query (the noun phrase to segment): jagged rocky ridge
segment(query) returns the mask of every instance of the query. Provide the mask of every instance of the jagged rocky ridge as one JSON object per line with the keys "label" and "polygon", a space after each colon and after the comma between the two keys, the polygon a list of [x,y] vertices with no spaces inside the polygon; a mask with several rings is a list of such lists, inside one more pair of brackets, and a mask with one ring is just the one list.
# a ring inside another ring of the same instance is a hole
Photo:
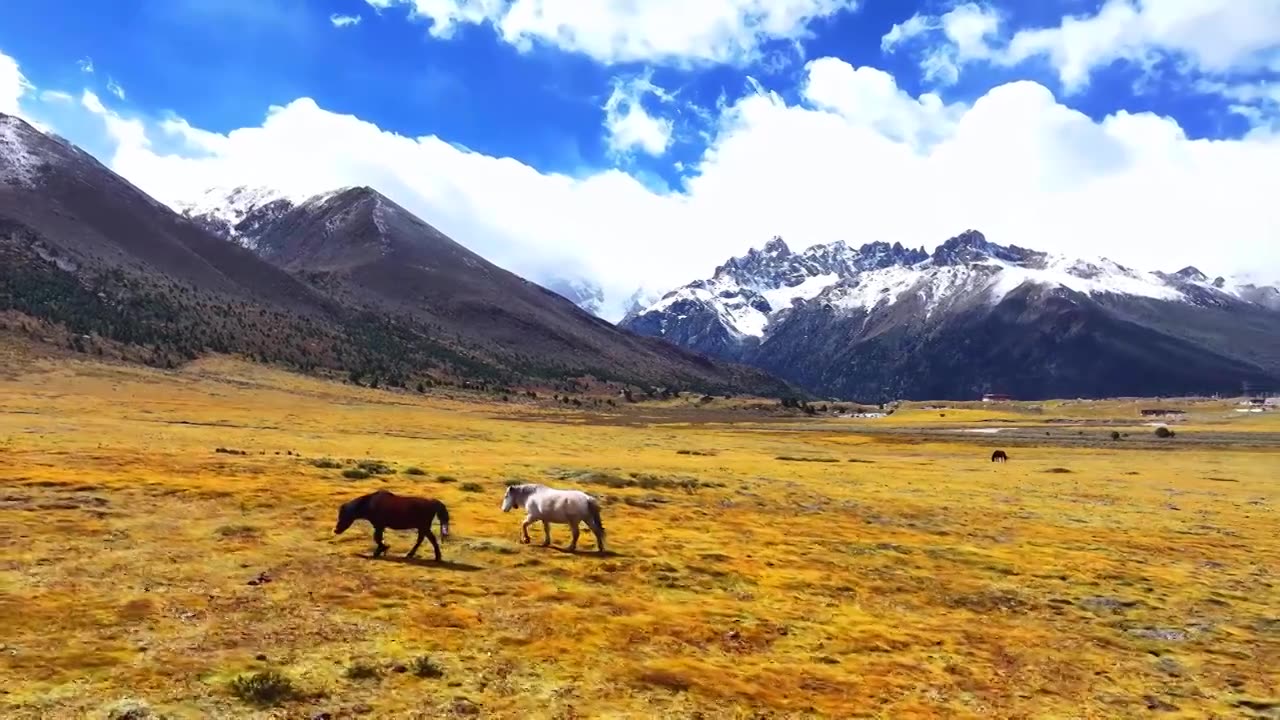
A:
{"label": "jagged rocky ridge", "polygon": [[880,243],[854,247],[838,242],[794,252],[779,238],[719,267],[711,278],[680,287],[624,321],[624,327],[721,358],[747,362],[821,394],[870,400],[898,398],[972,398],[985,391],[1003,392],[1026,398],[1236,392],[1243,382],[1280,387],[1280,290],[1208,276],[1193,267],[1167,274],[1138,271],[1104,259],[1084,261],[991,242],[972,229],[948,240],[931,252]]}

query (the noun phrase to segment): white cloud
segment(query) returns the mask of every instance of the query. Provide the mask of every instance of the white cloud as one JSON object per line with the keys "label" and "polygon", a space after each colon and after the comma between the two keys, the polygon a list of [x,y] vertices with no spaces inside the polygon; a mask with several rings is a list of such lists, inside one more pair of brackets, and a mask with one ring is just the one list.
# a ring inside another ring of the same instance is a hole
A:
{"label": "white cloud", "polygon": [[107,89],[114,96],[121,100],[125,100],[126,96],[124,88],[115,80],[112,78],[108,78]]}
{"label": "white cloud", "polygon": [[24,96],[34,90],[34,86],[25,78],[16,60],[0,52],[0,113],[24,117],[19,102]]}
{"label": "white cloud", "polygon": [[378,11],[396,5],[409,5],[414,16],[429,21],[431,35],[448,39],[459,26],[489,23],[506,42],[526,50],[541,42],[567,51],[581,53],[605,63],[644,61],[683,64],[693,62],[742,63],[759,58],[760,45],[769,40],[793,40],[806,37],[811,22],[857,8],[858,0],[646,0],[470,0],[365,0]]}
{"label": "white cloud", "polygon": [[[943,30],[947,42],[927,48],[923,62],[926,68],[942,66],[936,56],[952,60],[955,73],[964,63],[981,61],[1010,66],[1035,58],[1044,58],[1055,68],[1062,86],[1069,93],[1085,89],[1093,71],[1119,60],[1149,68],[1161,57],[1174,57],[1188,69],[1207,74],[1261,70],[1280,62],[1280,3],[1275,0],[1107,0],[1095,13],[1063,17],[1056,26],[1018,29],[1003,43],[997,41],[999,15],[992,7],[966,4],[942,16],[916,16],[903,25],[894,27],[882,40],[882,48],[891,49],[912,38]],[[935,77],[944,81],[953,79],[952,69],[934,70]]]}
{"label": "white cloud", "polygon": [[91,74],[95,72],[95,67],[93,61],[90,57],[86,57],[78,61],[78,66],[82,72]]}
{"label": "white cloud", "polygon": [[645,97],[652,97],[661,102],[670,102],[671,96],[652,83],[650,73],[641,76],[614,79],[612,93],[604,105],[606,138],[611,151],[622,154],[635,150],[640,150],[652,156],[659,156],[665,153],[672,139],[673,123],[670,119],[655,117],[646,110],[642,103]]}
{"label": "white cloud", "polygon": [[958,79],[961,64],[980,59],[990,59],[993,53],[988,44],[998,36],[1002,18],[995,9],[966,2],[939,16],[914,15],[904,23],[896,24],[881,39],[882,52],[892,52],[899,46],[916,38],[940,31],[948,41],[928,48],[921,60],[921,66],[926,80],[946,85],[954,84]]}
{"label": "white cloud", "polygon": [[[680,190],[657,193],[629,174],[613,169],[577,178],[540,172],[515,160],[468,151],[437,137],[404,138],[353,116],[331,113],[306,97],[269,110],[264,123],[223,134],[202,131],[174,117],[148,129],[109,110],[89,92],[83,102],[105,120],[116,149],[110,165],[165,202],[192,197],[210,185],[269,184],[300,196],[354,183],[371,185],[483,255],[534,279],[570,271],[601,280],[615,309],[640,282],[661,290],[708,273],[717,263],[777,233],[798,246],[841,239],[856,243],[881,240],[931,246],[967,227],[982,229],[992,240],[1077,255],[1102,255],[1143,268],[1168,270],[1194,263],[1212,274],[1255,270],[1280,276],[1280,220],[1273,211],[1272,189],[1280,185],[1280,136],[1261,131],[1239,140],[1190,140],[1174,120],[1149,114],[1119,113],[1098,122],[1057,102],[1049,90],[1032,82],[1016,82],[993,89],[972,105],[946,105],[934,95],[911,97],[882,72],[826,57],[809,63],[800,106],[764,89],[720,109],[716,136]],[[152,149],[148,132],[179,139],[193,157],[161,154]]]}
{"label": "white cloud", "polygon": [[45,90],[40,93],[39,97],[42,102],[49,103],[70,103],[74,102],[74,97],[70,94],[66,92],[55,90]]}
{"label": "white cloud", "polygon": [[330,22],[334,27],[339,28],[349,27],[359,25],[363,18],[358,15],[343,15],[335,13],[330,16]]}
{"label": "white cloud", "polygon": [[[110,139],[116,144],[117,150],[116,159],[126,158],[131,154],[141,153],[150,154],[151,145],[144,122],[137,119],[125,118],[107,108],[98,95],[86,89],[81,96],[82,107],[103,119]],[[156,198],[161,196],[156,193],[152,193]]]}

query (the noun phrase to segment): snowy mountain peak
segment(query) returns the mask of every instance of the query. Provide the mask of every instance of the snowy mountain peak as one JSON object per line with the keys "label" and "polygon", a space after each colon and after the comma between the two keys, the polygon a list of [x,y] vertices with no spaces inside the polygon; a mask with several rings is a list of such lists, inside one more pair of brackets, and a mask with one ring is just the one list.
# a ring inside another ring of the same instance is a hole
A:
{"label": "snowy mountain peak", "polygon": [[579,307],[587,312],[597,316],[601,314],[604,302],[604,296],[602,288],[586,278],[576,277],[555,277],[546,281],[544,285],[547,289],[569,300]]}
{"label": "snowy mountain peak", "polygon": [[256,249],[258,236],[264,228],[296,206],[298,200],[277,189],[269,187],[240,185],[231,188],[211,187],[192,200],[174,203],[173,209],[214,234],[252,249]]}
{"label": "snowy mountain peak", "polygon": [[1040,262],[1045,258],[1045,254],[1015,246],[1002,246],[988,241],[980,231],[968,230],[947,240],[936,248],[932,256],[935,265],[960,265],[993,259],[1014,264],[1030,264]]}
{"label": "snowy mountain peak", "polygon": [[941,243],[932,253],[885,242],[872,242],[855,249],[840,241],[816,245],[795,253],[779,238],[771,239],[763,248],[729,260],[710,279],[696,281],[674,291],[641,312],[628,317],[626,324],[649,334],[667,334],[673,326],[692,322],[700,335],[721,333],[725,344],[766,337],[768,329],[789,310],[810,304],[843,314],[868,315],[894,310],[923,323],[954,309],[997,305],[1017,290],[1031,289],[1069,297],[1074,294],[1183,303],[1203,307],[1225,307],[1243,302],[1275,308],[1280,291],[1232,282],[1221,278],[1212,281],[1193,266],[1171,275],[1136,270],[1104,258],[1081,260],[989,241],[980,231],[969,230]]}
{"label": "snowy mountain peak", "polygon": [[763,249],[763,254],[772,257],[782,257],[791,255],[792,251],[784,240],[779,236],[774,236],[771,240],[766,243]]}
{"label": "snowy mountain peak", "polygon": [[[1175,276],[1184,280],[1203,283],[1209,280],[1208,276],[1194,266],[1187,266],[1174,273]],[[1224,281],[1224,278],[1219,278],[1214,282]]]}
{"label": "snowy mountain peak", "polygon": [[32,127],[17,117],[0,114],[0,184],[18,185],[28,187],[34,186],[38,170],[45,161],[34,148],[40,133]]}

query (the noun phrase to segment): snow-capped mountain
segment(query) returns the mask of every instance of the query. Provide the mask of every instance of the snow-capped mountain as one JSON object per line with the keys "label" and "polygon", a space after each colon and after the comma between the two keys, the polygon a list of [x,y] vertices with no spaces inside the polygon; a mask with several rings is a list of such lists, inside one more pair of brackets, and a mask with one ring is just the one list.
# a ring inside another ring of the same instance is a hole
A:
{"label": "snow-capped mountain", "polygon": [[236,242],[250,249],[256,249],[258,239],[267,227],[298,205],[302,199],[290,196],[279,190],[267,187],[236,186],[232,188],[214,187],[208,189],[198,197],[189,201],[175,203],[172,208],[214,234]]}
{"label": "snow-capped mountain", "polygon": [[[992,387],[1026,396],[1166,393],[1239,387],[1237,378],[1280,378],[1280,292],[1276,288],[1208,276],[1191,266],[1170,274],[1132,269],[1106,259],[1082,260],[991,242],[972,229],[948,240],[931,253],[878,242],[855,248],[839,242],[794,252],[780,238],[718,267],[712,277],[680,287],[623,323],[633,331],[661,337],[714,356],[749,362],[818,392],[874,398],[901,393],[921,397],[965,397]],[[1168,345],[1197,358],[1179,368],[1150,369],[1143,383],[1127,383],[1124,372],[1105,367],[1106,353],[1115,353],[1114,363],[1131,365],[1139,356],[1160,365],[1156,347]],[[1086,376],[1062,355],[1076,341],[1101,375]],[[1029,366],[997,370],[1018,360],[1017,355],[987,358],[989,348],[1021,344]],[[1134,346],[1139,329],[1159,333],[1150,347]],[[934,369],[947,357],[950,377]],[[983,332],[992,334],[985,347],[974,346]],[[963,326],[970,334],[951,337]]]}
{"label": "snow-capped mountain", "polygon": [[604,301],[604,293],[600,286],[589,280],[579,277],[555,277],[544,283],[545,287],[569,300],[588,313],[600,317],[602,313]]}

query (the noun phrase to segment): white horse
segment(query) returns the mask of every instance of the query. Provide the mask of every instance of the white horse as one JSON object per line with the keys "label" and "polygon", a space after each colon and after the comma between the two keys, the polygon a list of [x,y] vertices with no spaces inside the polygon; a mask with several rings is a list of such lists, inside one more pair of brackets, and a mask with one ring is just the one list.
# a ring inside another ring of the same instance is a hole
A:
{"label": "white horse", "polygon": [[569,550],[575,552],[579,536],[579,522],[585,523],[595,536],[598,553],[605,553],[604,539],[605,532],[600,515],[600,504],[597,498],[581,491],[555,489],[544,485],[531,483],[508,486],[502,504],[503,513],[516,507],[525,509],[527,514],[522,527],[522,543],[531,543],[528,528],[535,522],[542,521],[545,539],[543,547],[551,545],[550,523],[569,524],[572,534]]}

